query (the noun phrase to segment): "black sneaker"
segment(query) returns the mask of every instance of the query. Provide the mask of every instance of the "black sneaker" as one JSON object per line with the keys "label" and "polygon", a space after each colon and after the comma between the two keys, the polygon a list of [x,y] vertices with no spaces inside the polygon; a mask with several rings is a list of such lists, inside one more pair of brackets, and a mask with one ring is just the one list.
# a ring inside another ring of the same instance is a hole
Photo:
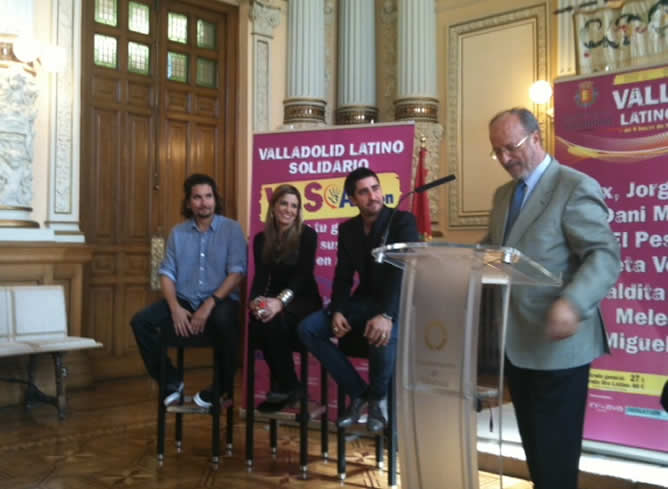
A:
{"label": "black sneaker", "polygon": [[166,395],[163,400],[163,404],[167,407],[178,402],[181,398],[183,394],[184,388],[184,383],[182,382],[178,384],[168,384],[166,388]]}
{"label": "black sneaker", "polygon": [[295,404],[302,399],[305,394],[304,388],[300,385],[286,393],[280,393],[281,395],[279,398],[267,396],[267,399],[260,404],[257,408],[261,413],[273,413],[278,412],[289,407],[294,407]]}

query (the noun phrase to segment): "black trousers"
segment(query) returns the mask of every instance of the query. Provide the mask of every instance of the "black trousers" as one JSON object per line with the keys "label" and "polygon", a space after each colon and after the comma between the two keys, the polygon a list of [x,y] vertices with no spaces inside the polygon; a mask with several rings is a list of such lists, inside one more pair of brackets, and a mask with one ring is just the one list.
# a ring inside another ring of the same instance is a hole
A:
{"label": "black trousers", "polygon": [[[220,388],[221,394],[232,395],[234,386],[234,376],[237,363],[236,355],[238,350],[240,329],[239,324],[239,302],[231,299],[226,299],[214,307],[206,324],[205,329],[215,328],[216,335],[222,343],[221,347],[223,354],[220,364],[219,377],[222,381]],[[161,328],[174,328],[171,315],[167,301],[163,299],[136,313],[132,319],[131,324],[139,350],[149,375],[158,383],[160,371],[160,334]],[[167,363],[167,385],[174,385],[178,384],[177,370],[168,358]],[[190,312],[195,312],[187,301],[179,299],[179,304]]]}
{"label": "black trousers", "polygon": [[506,359],[507,378],[520,434],[530,473],[535,489],[577,489],[577,485],[589,375],[589,364],[573,368],[557,370],[535,370],[519,368]]}
{"label": "black trousers", "polygon": [[252,317],[250,320],[251,342],[261,350],[270,370],[272,381],[272,390],[280,392],[288,392],[297,387],[299,382],[295,370],[293,355],[293,351],[302,347],[296,332],[299,320],[295,315],[285,312],[276,315],[269,323],[263,323]]}

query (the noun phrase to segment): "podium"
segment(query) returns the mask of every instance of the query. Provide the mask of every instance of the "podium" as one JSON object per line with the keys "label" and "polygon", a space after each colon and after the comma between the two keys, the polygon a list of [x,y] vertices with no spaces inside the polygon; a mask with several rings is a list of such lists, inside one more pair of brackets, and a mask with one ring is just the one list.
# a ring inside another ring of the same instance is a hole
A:
{"label": "podium", "polygon": [[514,248],[416,242],[392,244],[373,250],[374,256],[403,269],[399,322],[400,326],[396,373],[396,396],[402,489],[478,489],[476,402],[478,398],[477,375],[477,348],[482,284],[492,284],[500,289],[500,372],[498,390],[499,402],[503,395],[503,363],[505,347],[505,336],[511,286],[560,286],[561,280]]}

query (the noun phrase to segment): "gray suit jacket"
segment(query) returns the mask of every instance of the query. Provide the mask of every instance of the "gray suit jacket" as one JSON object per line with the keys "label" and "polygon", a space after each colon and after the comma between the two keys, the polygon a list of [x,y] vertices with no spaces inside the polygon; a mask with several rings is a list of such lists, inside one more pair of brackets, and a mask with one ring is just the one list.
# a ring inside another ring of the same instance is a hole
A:
{"label": "gray suit jacket", "polygon": [[[545,287],[513,286],[511,290],[506,354],[514,365],[524,368],[546,370],[569,368],[587,364],[609,350],[604,324],[600,313],[599,304],[616,281],[620,271],[620,248],[607,222],[608,212],[599,184],[592,178],[553,159],[523,207],[504,245],[516,248],[561,278],[564,283],[563,287]],[[566,299],[580,312],[581,322],[575,335],[563,340],[551,341],[545,334],[546,314],[551,304],[560,296]],[[502,245],[506,218],[516,181],[512,181],[496,189],[494,197],[487,242],[494,245]]]}

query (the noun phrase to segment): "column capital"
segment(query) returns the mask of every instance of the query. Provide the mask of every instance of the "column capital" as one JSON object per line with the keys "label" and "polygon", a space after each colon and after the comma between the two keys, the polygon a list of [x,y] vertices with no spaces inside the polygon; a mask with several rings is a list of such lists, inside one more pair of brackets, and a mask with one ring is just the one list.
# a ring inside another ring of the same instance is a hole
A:
{"label": "column capital", "polygon": [[281,5],[285,2],[271,1],[271,0],[262,2],[254,0],[250,10],[250,18],[253,22],[253,30],[252,34],[261,35],[266,37],[273,38],[273,30],[280,24],[281,12]]}

